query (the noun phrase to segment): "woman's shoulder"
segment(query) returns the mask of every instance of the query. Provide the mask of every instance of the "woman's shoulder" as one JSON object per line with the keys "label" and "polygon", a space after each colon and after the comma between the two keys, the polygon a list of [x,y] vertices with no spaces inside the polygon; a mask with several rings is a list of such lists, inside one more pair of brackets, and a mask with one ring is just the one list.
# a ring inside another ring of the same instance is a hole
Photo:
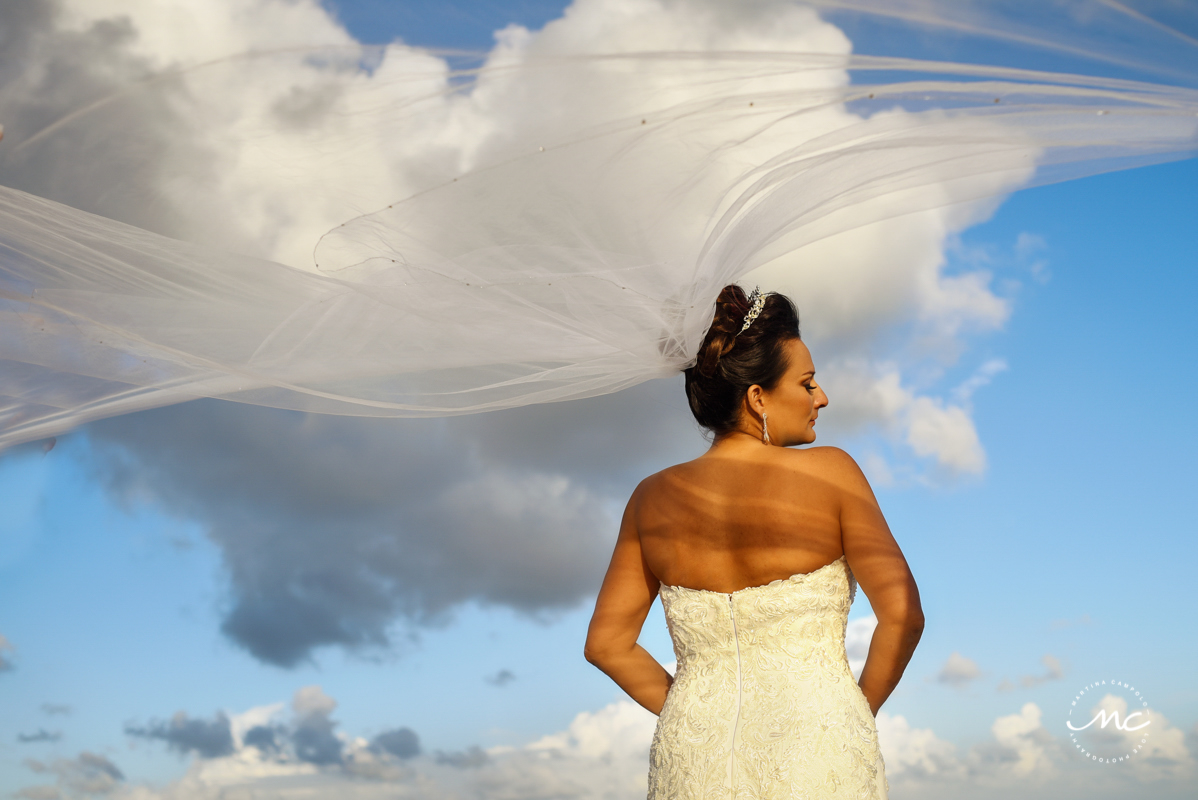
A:
{"label": "woman's shoulder", "polygon": [[[864,480],[863,472],[850,454],[834,445],[802,448],[773,448],[770,456],[776,464],[780,464],[799,473],[812,475],[841,484],[855,486]],[[634,492],[633,497],[644,497],[713,469],[719,469],[716,465],[720,460],[707,457],[702,457],[683,462],[665,468],[644,478]],[[735,468],[736,460],[728,459],[728,468]]]}
{"label": "woman's shoulder", "polygon": [[804,480],[814,478],[839,490],[858,493],[864,488],[868,488],[868,482],[861,468],[849,453],[835,446],[820,446],[797,449],[780,449],[779,458],[793,470],[797,478]]}
{"label": "woman's shoulder", "polygon": [[696,479],[711,469],[710,459],[701,457],[666,467],[642,479],[633,492],[630,499],[630,506],[662,494],[670,494],[681,485],[694,485]]}
{"label": "woman's shoulder", "polygon": [[868,482],[861,468],[850,454],[840,448],[833,446],[820,446],[791,450],[787,450],[793,463],[802,470],[817,475],[822,479],[840,488],[858,492],[864,487],[868,489]]}
{"label": "woman's shoulder", "polygon": [[682,475],[689,471],[693,472],[695,461],[688,461],[666,467],[642,479],[633,492],[633,497],[642,496],[649,494],[665,485],[677,480]]}
{"label": "woman's shoulder", "polygon": [[786,448],[782,450],[790,457],[803,460],[830,469],[851,469],[858,468],[856,463],[852,456],[842,449],[834,446],[814,446],[816,447]]}

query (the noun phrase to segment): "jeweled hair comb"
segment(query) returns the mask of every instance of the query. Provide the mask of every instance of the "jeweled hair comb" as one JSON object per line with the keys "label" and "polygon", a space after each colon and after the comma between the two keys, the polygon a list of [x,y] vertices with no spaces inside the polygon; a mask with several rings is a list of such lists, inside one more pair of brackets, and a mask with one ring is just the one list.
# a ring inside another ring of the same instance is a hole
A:
{"label": "jeweled hair comb", "polygon": [[755,287],[749,295],[748,300],[750,307],[742,327],[736,336],[738,336],[750,327],[760,314],[763,308],[766,297],[761,291],[759,287]]}

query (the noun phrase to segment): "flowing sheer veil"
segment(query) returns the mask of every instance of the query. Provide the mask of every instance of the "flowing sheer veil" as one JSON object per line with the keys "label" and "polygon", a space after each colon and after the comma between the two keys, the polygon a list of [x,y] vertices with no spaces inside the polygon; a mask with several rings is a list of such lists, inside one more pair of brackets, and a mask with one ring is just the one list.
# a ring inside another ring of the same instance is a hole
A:
{"label": "flowing sheer veil", "polygon": [[[1198,25],[1183,5],[1064,2],[1031,4],[861,0],[761,6],[802,47],[780,51],[773,33],[708,50],[577,52],[550,28],[534,37],[510,31],[481,63],[465,54],[347,44],[267,51],[156,72],[34,131],[10,128],[0,156],[8,166],[55,147],[81,142],[90,158],[136,162],[153,144],[184,168],[198,141],[153,140],[153,131],[131,130],[120,141],[86,139],[87,119],[157,98],[201,125],[211,158],[227,158],[228,181],[271,182],[319,203],[228,215],[250,225],[272,213],[303,218],[286,230],[308,230],[266,252],[237,254],[237,240],[138,226],[11,188],[0,186],[0,447],[54,435],[86,421],[201,397],[344,415],[444,416],[592,396],[678,373],[694,358],[720,288],[834,234],[923,209],[968,205],[1029,186],[1194,155],[1198,141]],[[232,74],[240,87],[276,87],[278,103],[252,109],[224,90]],[[246,175],[229,153],[277,153],[271,170]],[[374,173],[339,175],[346,154],[374,153]],[[122,191],[155,191],[132,170]],[[730,4],[699,4],[707,14],[734,13]]]}

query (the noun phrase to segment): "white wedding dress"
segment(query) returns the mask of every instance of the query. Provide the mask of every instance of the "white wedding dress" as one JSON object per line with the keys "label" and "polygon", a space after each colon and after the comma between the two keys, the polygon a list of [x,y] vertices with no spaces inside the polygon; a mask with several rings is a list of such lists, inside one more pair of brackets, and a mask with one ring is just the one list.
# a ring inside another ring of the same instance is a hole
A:
{"label": "white wedding dress", "polygon": [[659,718],[651,750],[648,800],[772,800],[830,798],[886,799],[888,790],[873,714],[849,667],[844,644],[847,616],[857,586],[844,556],[818,570],[729,594],[663,585],[659,592],[677,655],[677,673]]}

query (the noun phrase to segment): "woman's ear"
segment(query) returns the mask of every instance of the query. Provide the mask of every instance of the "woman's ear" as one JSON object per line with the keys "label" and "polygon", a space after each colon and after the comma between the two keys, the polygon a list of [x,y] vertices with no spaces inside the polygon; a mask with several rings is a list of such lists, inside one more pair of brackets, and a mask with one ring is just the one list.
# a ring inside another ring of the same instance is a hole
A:
{"label": "woman's ear", "polygon": [[764,391],[760,385],[754,384],[747,389],[745,398],[747,409],[759,416],[765,411],[764,396]]}

